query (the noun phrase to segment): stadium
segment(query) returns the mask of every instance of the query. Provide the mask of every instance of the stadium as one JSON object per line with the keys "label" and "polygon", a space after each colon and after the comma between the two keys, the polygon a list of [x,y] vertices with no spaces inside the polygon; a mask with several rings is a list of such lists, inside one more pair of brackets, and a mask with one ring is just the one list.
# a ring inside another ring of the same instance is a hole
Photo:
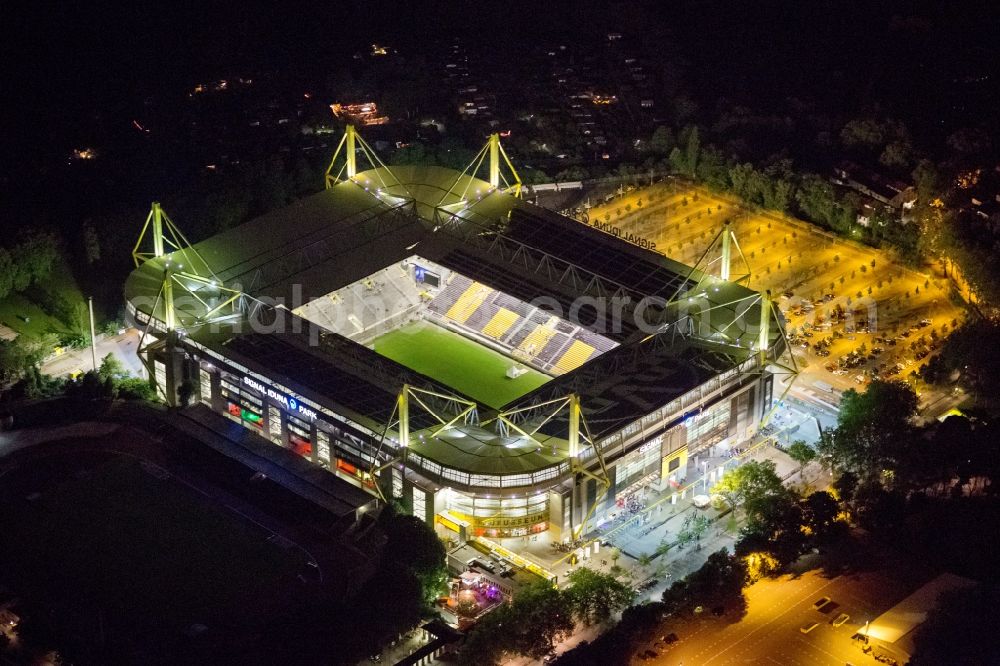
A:
{"label": "stadium", "polygon": [[[775,371],[786,346],[781,315],[768,298],[731,279],[729,228],[716,237],[723,254],[693,268],[521,199],[518,177],[495,135],[464,172],[429,166],[385,166],[349,126],[331,162],[324,191],[192,245],[156,203],[134,249],[136,268],[124,286],[128,316],[145,332],[138,352],[167,403],[220,415],[386,501],[395,501],[430,523],[466,536],[511,537],[549,531],[553,540],[570,540],[588,532],[596,515],[620,505],[641,487],[680,488],[690,456],[709,447],[735,447],[754,435],[771,406]],[[358,158],[367,159],[371,168],[358,170]]]}

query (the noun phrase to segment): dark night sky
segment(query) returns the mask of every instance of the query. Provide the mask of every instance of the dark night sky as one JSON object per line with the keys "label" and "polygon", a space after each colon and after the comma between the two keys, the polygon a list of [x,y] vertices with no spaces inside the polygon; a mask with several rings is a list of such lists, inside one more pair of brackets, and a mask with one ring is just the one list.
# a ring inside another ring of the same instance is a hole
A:
{"label": "dark night sky", "polygon": [[[874,92],[910,105],[921,93],[919,84],[937,71],[979,69],[997,74],[999,25],[997,9],[980,10],[981,3],[847,2],[790,2],[658,1],[574,3],[555,1],[494,3],[377,1],[307,2],[290,3],[65,3],[56,11],[46,3],[26,3],[4,10],[1,43],[8,113],[15,115],[3,139],[8,157],[43,152],[46,143],[64,150],[81,127],[92,126],[95,116],[127,118],[148,95],[184,90],[197,81],[267,69],[290,77],[328,70],[346,55],[373,41],[382,40],[412,51],[455,33],[495,48],[498,68],[515,56],[523,43],[541,39],[572,40],[619,30],[650,42],[654,55],[658,44],[672,43],[690,64],[692,85],[724,94],[750,94],[760,106],[798,92],[821,99],[830,76],[848,76],[849,104],[870,104]],[[918,15],[922,21],[892,28],[894,15]],[[913,33],[889,46],[884,36],[892,29]]]}

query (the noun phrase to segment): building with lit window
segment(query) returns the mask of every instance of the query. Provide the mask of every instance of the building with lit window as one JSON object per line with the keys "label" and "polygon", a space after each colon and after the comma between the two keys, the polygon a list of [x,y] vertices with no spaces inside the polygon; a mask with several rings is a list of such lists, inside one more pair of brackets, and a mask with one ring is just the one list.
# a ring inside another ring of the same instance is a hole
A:
{"label": "building with lit window", "polygon": [[490,166],[487,180],[476,177],[476,164],[466,172],[426,166],[387,167],[371,155],[372,169],[357,170],[355,159],[369,149],[348,129],[346,163],[339,174],[329,171],[326,190],[191,246],[155,203],[136,250],[137,267],[125,286],[128,315],[145,332],[139,353],[168,404],[190,395],[193,410],[211,410],[387,501],[397,501],[423,519],[469,535],[517,536],[549,530],[560,540],[586,531],[595,512],[622,503],[643,486],[676,487],[683,483],[689,456],[710,446],[737,446],[752,436],[772,401],[773,365],[784,350],[781,315],[768,299],[738,283],[678,263],[605,232],[522,201],[514,171],[511,184],[500,170],[505,157],[496,134],[477,159]]}

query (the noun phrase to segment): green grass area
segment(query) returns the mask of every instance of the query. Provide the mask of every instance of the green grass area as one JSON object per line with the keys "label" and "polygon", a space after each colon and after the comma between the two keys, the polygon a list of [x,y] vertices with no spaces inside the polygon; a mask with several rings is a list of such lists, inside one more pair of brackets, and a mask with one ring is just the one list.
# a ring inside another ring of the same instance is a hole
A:
{"label": "green grass area", "polygon": [[[33,286],[21,293],[14,293],[0,300],[0,323],[20,334],[38,336],[47,333],[63,334],[70,331],[68,324],[58,319],[32,299],[32,293],[35,287]],[[43,288],[61,296],[72,307],[78,309],[82,308],[81,313],[86,316],[86,299],[79,287],[65,258],[61,256],[53,266],[51,274],[44,282]]]}
{"label": "green grass area", "polygon": [[505,374],[514,361],[505,355],[470,340],[456,333],[422,320],[380,336],[374,342],[374,351],[411,369],[434,379],[476,400],[492,407],[500,407],[549,381],[550,377],[533,369],[515,379],[508,379]]}
{"label": "green grass area", "polygon": [[[9,474],[10,483],[0,495],[6,508],[0,514],[0,530],[6,544],[0,558],[10,575],[34,595],[77,605],[120,609],[125,622],[155,622],[158,629],[177,632],[195,622],[227,622],[254,611],[253,595],[266,598],[281,584],[294,584],[294,572],[304,570],[305,555],[294,549],[286,550],[266,540],[271,534],[173,478],[159,478],[143,469],[136,459],[118,457],[89,460],[85,453],[78,459],[55,461],[46,470],[15,470]],[[56,475],[51,468],[61,464],[65,468]]]}

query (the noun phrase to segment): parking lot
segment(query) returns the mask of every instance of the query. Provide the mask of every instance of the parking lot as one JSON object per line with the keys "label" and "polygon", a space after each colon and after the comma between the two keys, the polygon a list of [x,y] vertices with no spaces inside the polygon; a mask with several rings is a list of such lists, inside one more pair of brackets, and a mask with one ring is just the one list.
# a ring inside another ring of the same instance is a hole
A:
{"label": "parking lot", "polygon": [[[671,625],[666,631],[676,633],[677,641],[668,645],[660,641],[642,647],[633,660],[634,664],[721,666],[729,664],[774,664],[784,666],[843,666],[847,661],[857,666],[878,664],[875,659],[861,652],[850,637],[863,628],[866,620],[872,620],[907,594],[905,587],[882,574],[873,573],[827,578],[814,570],[798,577],[787,575],[775,580],[763,580],[747,588],[748,614],[741,620],[734,623],[735,618],[714,617],[706,611],[705,618]],[[828,603],[817,611],[816,603],[827,598]],[[806,634],[801,630],[814,624],[814,628]],[[843,619],[841,626],[833,625]]]}
{"label": "parking lot", "polygon": [[[625,192],[606,203],[601,202],[586,211],[590,220],[611,225],[653,243],[657,252],[694,266],[725,222],[730,221],[744,259],[734,249],[731,275],[735,279],[750,272],[749,284],[753,289],[768,290],[787,317],[787,331],[792,337],[797,361],[804,372],[799,381],[801,385],[826,384],[839,391],[865,383],[873,376],[892,376],[914,381],[910,373],[924,363],[940,341],[963,317],[963,308],[949,300],[948,280],[909,269],[893,259],[892,254],[830,235],[807,223],[769,212],[755,212],[698,188],[667,181]],[[708,257],[707,271],[719,274],[719,258]]]}

